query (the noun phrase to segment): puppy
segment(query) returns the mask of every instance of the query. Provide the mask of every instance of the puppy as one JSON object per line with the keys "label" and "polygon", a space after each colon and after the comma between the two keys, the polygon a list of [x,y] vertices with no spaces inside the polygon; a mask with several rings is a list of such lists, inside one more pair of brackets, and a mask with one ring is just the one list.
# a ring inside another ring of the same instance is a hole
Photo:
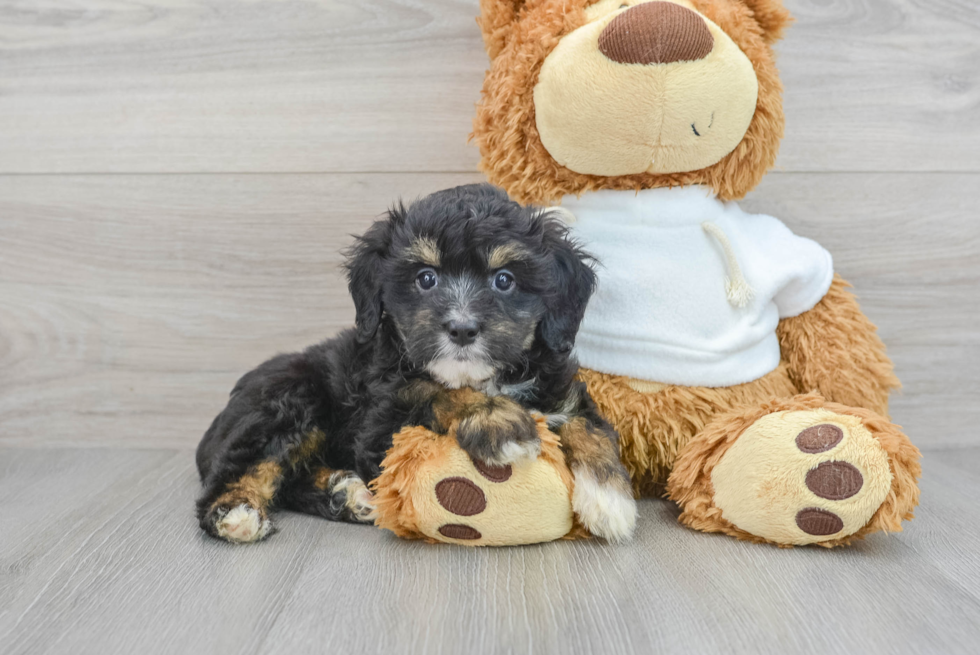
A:
{"label": "puppy", "polygon": [[435,193],[405,208],[400,204],[356,241],[346,263],[357,326],[300,353],[278,355],[242,377],[233,389],[227,407],[216,417],[197,449],[197,463],[204,489],[197,503],[200,526],[211,535],[235,542],[258,541],[272,532],[270,509],[282,507],[341,521],[372,522],[372,495],[365,483],[376,478],[393,435],[406,425],[421,425],[443,434],[456,419],[458,444],[474,459],[498,466],[538,457],[540,445],[531,411],[547,415],[550,427],[558,432],[574,478],[573,510],[592,533],[616,541],[631,537],[637,514],[628,474],[619,459],[618,435],[599,415],[582,382],[575,381],[577,362],[569,353],[596,279],[587,256],[568,238],[565,227],[546,210],[521,207],[490,185],[468,185]]}

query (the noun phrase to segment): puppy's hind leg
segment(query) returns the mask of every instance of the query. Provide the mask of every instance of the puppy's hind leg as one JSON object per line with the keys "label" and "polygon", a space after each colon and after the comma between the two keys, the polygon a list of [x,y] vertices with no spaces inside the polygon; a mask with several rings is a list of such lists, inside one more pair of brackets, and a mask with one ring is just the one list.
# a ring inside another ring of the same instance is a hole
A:
{"label": "puppy's hind leg", "polygon": [[201,525],[210,535],[235,543],[247,543],[261,540],[273,532],[272,522],[269,517],[269,511],[276,493],[283,479],[282,466],[273,460],[267,460],[250,467],[245,474],[225,486],[225,491],[214,500],[205,506],[201,506]]}
{"label": "puppy's hind leg", "polygon": [[356,523],[373,523],[375,516],[374,497],[364,482],[354,471],[336,470],[325,467],[315,467],[307,474],[299,476],[291,481],[283,489],[279,500],[283,507],[301,512],[320,516],[329,520]]}
{"label": "puppy's hind leg", "polygon": [[307,473],[313,459],[321,448],[326,437],[323,431],[315,428],[300,434],[272,441],[272,446],[265,449],[279,453],[248,466],[248,457],[252,451],[245,451],[245,474],[238,473],[243,469],[234,467],[234,458],[219,460],[225,466],[213,468],[205,486],[205,493],[198,501],[198,511],[201,527],[211,535],[235,543],[247,543],[263,539],[275,531],[269,515],[274,506],[280,503],[283,488]]}

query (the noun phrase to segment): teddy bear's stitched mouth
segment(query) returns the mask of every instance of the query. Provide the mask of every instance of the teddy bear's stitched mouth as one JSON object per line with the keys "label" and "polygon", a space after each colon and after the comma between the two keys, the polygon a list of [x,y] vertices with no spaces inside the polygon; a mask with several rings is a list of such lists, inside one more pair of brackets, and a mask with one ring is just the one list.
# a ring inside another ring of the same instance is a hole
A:
{"label": "teddy bear's stitched mouth", "polygon": [[[701,137],[702,135],[698,130],[696,126],[696,121],[690,125],[693,131],[696,136]],[[709,123],[707,127],[702,129],[709,129],[712,127],[715,115],[715,112],[712,112]]]}

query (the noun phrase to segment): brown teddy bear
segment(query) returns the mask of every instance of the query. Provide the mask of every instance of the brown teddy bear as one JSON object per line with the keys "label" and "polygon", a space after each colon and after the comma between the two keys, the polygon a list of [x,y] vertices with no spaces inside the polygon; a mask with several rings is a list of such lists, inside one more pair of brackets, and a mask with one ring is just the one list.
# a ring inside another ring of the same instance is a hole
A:
{"label": "brown teddy bear", "polygon": [[[681,522],[696,529],[782,545],[840,545],[875,531],[898,531],[917,503],[920,453],[887,417],[888,393],[899,385],[879,337],[820,244],[797,236],[773,217],[743,213],[735,202],[756,186],[775,161],[784,126],[780,82],[772,50],[791,17],[777,0],[481,0],[480,24],[491,61],[473,128],[486,176],[522,203],[560,205],[576,236],[600,259],[599,289],[590,304],[576,344],[582,375],[601,411],[621,434],[622,456],[639,495],[667,495],[682,507]],[[436,506],[441,463],[428,459],[430,469],[414,487],[420,506]],[[480,535],[483,543],[523,543],[555,538],[556,527],[546,534]],[[492,486],[487,506],[502,512],[484,531],[508,524],[504,500],[495,504]],[[428,514],[419,533],[439,540],[436,525],[449,519]],[[380,509],[390,526],[405,506],[385,501]],[[391,500],[391,480],[382,475],[381,488]],[[401,459],[425,458],[424,447]],[[583,534],[566,521],[570,535]]]}

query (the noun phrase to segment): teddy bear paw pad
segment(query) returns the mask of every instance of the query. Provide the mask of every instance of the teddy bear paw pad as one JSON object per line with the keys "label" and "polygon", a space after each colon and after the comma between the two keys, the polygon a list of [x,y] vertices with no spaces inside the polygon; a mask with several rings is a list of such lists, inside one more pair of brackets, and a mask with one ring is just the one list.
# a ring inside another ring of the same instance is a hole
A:
{"label": "teddy bear paw pad", "polygon": [[464,477],[452,477],[441,480],[435,487],[436,497],[440,505],[453,514],[461,516],[472,516],[483,512],[487,506],[486,496],[478,486]]}
{"label": "teddy bear paw pad", "polygon": [[500,483],[505,482],[513,475],[513,467],[510,465],[498,466],[492,465],[476,460],[472,460],[474,466],[483,477],[492,482]]}
{"label": "teddy bear paw pad", "polygon": [[715,505],[722,510],[722,516],[741,530],[777,543],[801,545],[839,539],[855,533],[867,524],[886,498],[891,487],[892,477],[886,452],[858,417],[833,413],[825,409],[777,412],[762,417],[747,429],[724,454],[711,473]]}
{"label": "teddy bear paw pad", "polygon": [[462,524],[447,524],[439,527],[439,533],[448,538],[460,540],[478,540],[482,538],[482,534],[473,527]]}

